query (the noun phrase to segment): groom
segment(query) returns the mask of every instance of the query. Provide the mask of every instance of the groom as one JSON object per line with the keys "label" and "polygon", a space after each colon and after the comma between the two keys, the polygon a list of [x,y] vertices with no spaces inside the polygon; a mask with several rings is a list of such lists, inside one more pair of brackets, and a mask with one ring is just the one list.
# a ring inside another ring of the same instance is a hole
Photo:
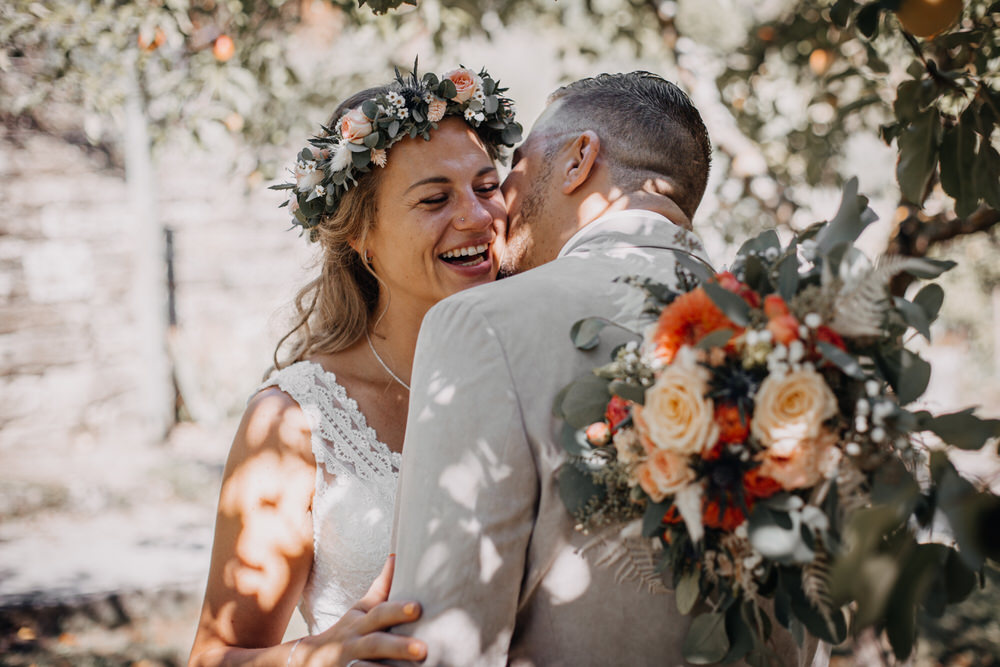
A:
{"label": "groom", "polygon": [[[433,308],[423,321],[415,359],[397,511],[396,568],[390,599],[422,601],[423,618],[397,630],[428,642],[427,664],[463,667],[482,665],[682,665],[681,645],[690,620],[677,612],[671,593],[653,593],[635,581],[616,581],[616,568],[595,564],[597,549],[580,550],[591,539],[577,531],[559,495],[556,471],[565,459],[557,438],[561,424],[552,415],[553,398],[567,383],[609,359],[610,351],[626,339],[607,328],[597,349],[583,353],[572,346],[568,335],[573,322],[591,315],[614,319],[637,292],[614,278],[640,274],[673,285],[678,252],[708,261],[700,241],[690,230],[690,221],[706,187],[711,146],[699,114],[682,91],[656,75],[637,72],[581,80],[556,91],[525,142],[516,152],[504,189],[510,210],[507,270],[520,275],[450,297]],[[777,634],[777,649],[790,665],[798,664],[797,649],[789,636]]]}

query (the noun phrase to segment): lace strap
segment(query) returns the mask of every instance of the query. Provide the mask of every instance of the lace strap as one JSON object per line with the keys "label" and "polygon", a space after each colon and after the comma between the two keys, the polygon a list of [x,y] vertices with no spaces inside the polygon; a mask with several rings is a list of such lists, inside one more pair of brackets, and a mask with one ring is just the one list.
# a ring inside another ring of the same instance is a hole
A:
{"label": "lace strap", "polygon": [[303,361],[291,365],[274,374],[259,387],[258,391],[275,385],[294,399],[305,413],[312,432],[312,447],[317,463],[322,461],[329,472],[336,475],[349,471],[367,481],[398,476],[400,457],[379,440],[374,431],[367,423],[356,402],[348,396],[344,387],[337,382],[334,374],[313,362]]}

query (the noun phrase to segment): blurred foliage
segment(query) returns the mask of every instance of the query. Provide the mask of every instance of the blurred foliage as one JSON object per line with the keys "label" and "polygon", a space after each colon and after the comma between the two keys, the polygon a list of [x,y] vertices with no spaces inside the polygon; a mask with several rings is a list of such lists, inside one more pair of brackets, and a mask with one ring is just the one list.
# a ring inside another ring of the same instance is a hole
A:
{"label": "blurred foliage", "polygon": [[[792,5],[777,17],[754,26],[744,46],[726,57],[726,69],[718,78],[719,89],[744,133],[759,144],[782,196],[795,202],[796,185],[837,185],[851,174],[844,174],[845,145],[856,133],[877,128],[886,143],[895,143],[898,156],[896,174],[909,224],[901,224],[890,250],[911,255],[926,255],[930,246],[960,235],[984,230],[1000,222],[1000,65],[1000,4],[991,0],[972,0],[963,7],[961,0],[932,3],[927,0],[879,0],[862,5],[855,0],[807,0]],[[922,210],[929,197],[940,210],[939,200],[956,213]],[[938,5],[950,5],[952,13],[934,14]],[[915,38],[903,25],[927,35],[926,39]]]}

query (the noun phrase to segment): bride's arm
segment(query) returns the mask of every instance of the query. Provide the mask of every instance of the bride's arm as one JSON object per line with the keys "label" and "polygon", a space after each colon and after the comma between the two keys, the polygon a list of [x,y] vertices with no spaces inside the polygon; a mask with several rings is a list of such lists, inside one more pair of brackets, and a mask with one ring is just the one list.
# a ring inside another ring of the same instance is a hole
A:
{"label": "bride's arm", "polygon": [[216,522],[214,542],[204,603],[189,662],[189,666],[212,667],[219,665],[343,665],[353,659],[424,657],[421,643],[379,632],[393,625],[414,620],[420,613],[418,605],[385,602],[392,575],[392,558],[365,597],[334,626],[320,635],[304,637],[298,642],[279,643],[305,586],[313,558],[312,524],[309,512],[316,475],[307,420],[296,402],[275,388],[259,393],[248,406],[234,440],[225,469]]}

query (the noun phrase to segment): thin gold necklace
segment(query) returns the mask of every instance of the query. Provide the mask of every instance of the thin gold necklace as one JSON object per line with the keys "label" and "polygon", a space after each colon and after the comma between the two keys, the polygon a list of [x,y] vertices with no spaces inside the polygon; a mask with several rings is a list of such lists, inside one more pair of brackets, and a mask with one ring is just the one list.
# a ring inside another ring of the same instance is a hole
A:
{"label": "thin gold necklace", "polygon": [[382,367],[391,377],[408,391],[410,391],[410,386],[392,371],[375,349],[369,334],[366,330],[366,338],[370,349],[377,361]]}

